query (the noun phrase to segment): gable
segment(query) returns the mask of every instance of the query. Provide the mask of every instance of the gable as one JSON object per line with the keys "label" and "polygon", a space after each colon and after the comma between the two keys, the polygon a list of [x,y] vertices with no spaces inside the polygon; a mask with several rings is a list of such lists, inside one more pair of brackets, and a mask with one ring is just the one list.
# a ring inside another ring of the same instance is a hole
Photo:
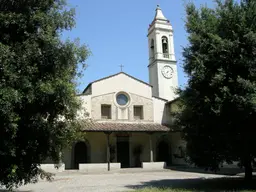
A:
{"label": "gable", "polygon": [[152,86],[147,83],[140,80],[129,75],[125,73],[121,72],[111,76],[97,80],[89,84],[83,93],[88,93],[88,90],[90,90],[92,96],[102,95],[104,94],[116,92],[123,91],[140,95],[146,97],[151,98],[152,96]]}

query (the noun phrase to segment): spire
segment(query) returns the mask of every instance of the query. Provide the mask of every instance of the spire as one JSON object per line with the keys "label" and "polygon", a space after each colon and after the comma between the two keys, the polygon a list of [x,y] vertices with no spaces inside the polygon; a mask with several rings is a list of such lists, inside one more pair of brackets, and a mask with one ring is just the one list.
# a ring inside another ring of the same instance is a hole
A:
{"label": "spire", "polygon": [[172,27],[169,20],[164,16],[162,11],[159,5],[157,5],[155,16],[153,20],[149,26],[148,31],[152,31],[150,30],[154,28],[152,27],[156,25],[161,25],[161,27],[165,28],[167,27],[168,29],[167,25],[168,27],[169,25],[169,30],[172,30]]}
{"label": "spire", "polygon": [[155,17],[154,19],[157,20],[162,20],[167,21],[167,20],[163,14],[161,9],[159,5],[157,5]]}

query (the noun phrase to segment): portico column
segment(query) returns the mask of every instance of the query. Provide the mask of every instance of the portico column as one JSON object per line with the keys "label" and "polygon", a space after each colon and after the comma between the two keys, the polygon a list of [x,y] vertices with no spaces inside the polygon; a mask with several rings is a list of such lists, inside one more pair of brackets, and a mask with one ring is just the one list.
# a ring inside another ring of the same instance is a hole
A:
{"label": "portico column", "polygon": [[149,133],[149,142],[150,156],[150,162],[154,162],[153,156],[154,156],[153,150],[152,137],[153,133]]}
{"label": "portico column", "polygon": [[105,132],[105,133],[107,137],[107,159],[108,171],[110,171],[110,136],[111,132]]}

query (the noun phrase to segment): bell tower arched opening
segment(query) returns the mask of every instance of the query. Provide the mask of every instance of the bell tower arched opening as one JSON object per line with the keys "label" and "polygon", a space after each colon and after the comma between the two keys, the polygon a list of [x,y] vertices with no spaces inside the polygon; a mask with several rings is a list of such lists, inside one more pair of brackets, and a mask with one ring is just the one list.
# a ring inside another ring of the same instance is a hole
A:
{"label": "bell tower arched opening", "polygon": [[151,39],[150,48],[150,55],[151,59],[154,59],[155,55],[155,44],[154,46],[155,42],[154,44],[154,39]]}
{"label": "bell tower arched opening", "polygon": [[169,58],[168,42],[168,38],[165,36],[163,36],[162,39],[162,49],[163,57],[165,58]]}

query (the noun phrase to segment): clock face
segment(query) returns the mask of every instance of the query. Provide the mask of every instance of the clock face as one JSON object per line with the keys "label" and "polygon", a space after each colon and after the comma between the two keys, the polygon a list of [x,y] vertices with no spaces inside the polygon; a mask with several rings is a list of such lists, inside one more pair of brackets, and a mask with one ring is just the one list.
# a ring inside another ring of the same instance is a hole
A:
{"label": "clock face", "polygon": [[172,78],[174,70],[173,72],[173,69],[171,67],[166,65],[166,66],[163,67],[161,71],[163,76],[168,79]]}

